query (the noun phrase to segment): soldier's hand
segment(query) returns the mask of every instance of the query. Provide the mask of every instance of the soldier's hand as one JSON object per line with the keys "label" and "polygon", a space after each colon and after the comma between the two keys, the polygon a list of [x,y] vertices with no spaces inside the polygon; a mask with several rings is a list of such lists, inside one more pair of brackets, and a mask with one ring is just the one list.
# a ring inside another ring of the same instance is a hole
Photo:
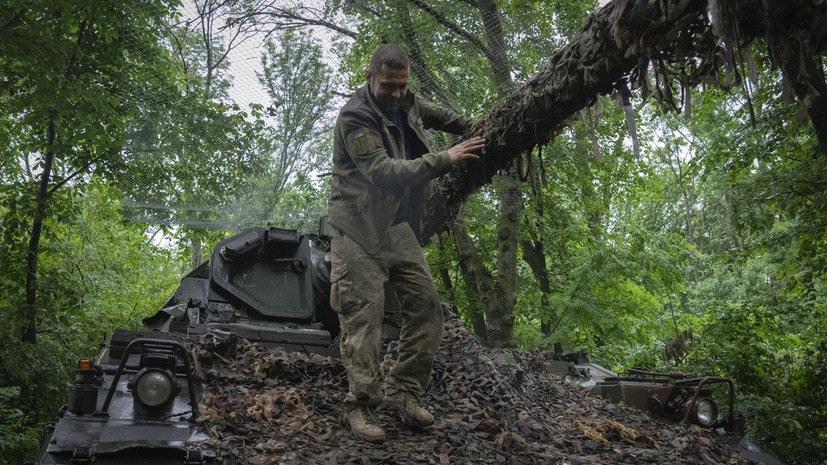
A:
{"label": "soldier's hand", "polygon": [[450,156],[451,163],[455,164],[467,159],[477,159],[480,157],[473,153],[483,148],[486,141],[483,137],[474,137],[458,144],[449,149],[448,152]]}

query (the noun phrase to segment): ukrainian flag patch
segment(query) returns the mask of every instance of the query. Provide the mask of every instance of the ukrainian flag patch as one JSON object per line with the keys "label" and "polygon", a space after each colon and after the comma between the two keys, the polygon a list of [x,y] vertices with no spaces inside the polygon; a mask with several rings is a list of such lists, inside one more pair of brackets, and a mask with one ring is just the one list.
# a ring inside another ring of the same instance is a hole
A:
{"label": "ukrainian flag patch", "polygon": [[360,128],[350,133],[348,137],[350,144],[353,149],[355,155],[364,155],[373,148],[373,142],[364,129]]}

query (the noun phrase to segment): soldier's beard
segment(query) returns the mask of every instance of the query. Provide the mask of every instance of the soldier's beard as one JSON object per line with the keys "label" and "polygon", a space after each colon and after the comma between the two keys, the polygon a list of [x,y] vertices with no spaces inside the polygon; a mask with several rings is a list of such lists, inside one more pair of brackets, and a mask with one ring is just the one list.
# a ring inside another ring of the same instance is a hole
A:
{"label": "soldier's beard", "polygon": [[378,101],[380,107],[385,114],[389,115],[395,113],[399,108],[399,101],[391,102],[386,100]]}

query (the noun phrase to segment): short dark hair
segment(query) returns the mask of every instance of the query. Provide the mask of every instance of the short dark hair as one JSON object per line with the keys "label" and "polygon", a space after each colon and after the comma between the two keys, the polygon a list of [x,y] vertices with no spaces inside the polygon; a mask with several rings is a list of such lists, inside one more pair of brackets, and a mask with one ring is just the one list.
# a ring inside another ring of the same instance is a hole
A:
{"label": "short dark hair", "polygon": [[376,48],[371,57],[369,64],[369,70],[372,75],[376,75],[380,74],[382,65],[397,69],[410,69],[410,61],[405,51],[398,45],[391,43],[381,45]]}

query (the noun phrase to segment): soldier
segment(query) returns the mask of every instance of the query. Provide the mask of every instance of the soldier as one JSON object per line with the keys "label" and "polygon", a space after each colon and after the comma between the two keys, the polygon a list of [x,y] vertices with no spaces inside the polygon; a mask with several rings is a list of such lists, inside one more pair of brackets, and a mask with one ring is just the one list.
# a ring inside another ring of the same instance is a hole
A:
{"label": "soldier", "polygon": [[[341,325],[340,348],[349,383],[346,405],[347,419],[354,434],[369,441],[383,441],[385,436],[374,409],[381,403],[400,414],[407,422],[421,427],[433,425],[434,417],[422,404],[419,393],[429,384],[434,357],[442,338],[444,322],[439,298],[419,241],[423,189],[429,181],[451,171],[452,165],[467,159],[478,159],[474,152],[484,147],[485,139],[475,137],[460,143],[444,152],[431,153],[424,128],[433,128],[456,134],[467,133],[472,120],[423,100],[407,90],[411,65],[404,51],[395,44],[384,44],[375,49],[366,72],[366,85],[360,88],[341,109],[334,129],[333,178],[329,204],[332,258],[331,283],[331,305],[338,314]],[[402,319],[397,363],[390,373],[382,400],[378,378],[380,337],[384,311],[384,285],[387,281],[393,286],[401,305]]]}

